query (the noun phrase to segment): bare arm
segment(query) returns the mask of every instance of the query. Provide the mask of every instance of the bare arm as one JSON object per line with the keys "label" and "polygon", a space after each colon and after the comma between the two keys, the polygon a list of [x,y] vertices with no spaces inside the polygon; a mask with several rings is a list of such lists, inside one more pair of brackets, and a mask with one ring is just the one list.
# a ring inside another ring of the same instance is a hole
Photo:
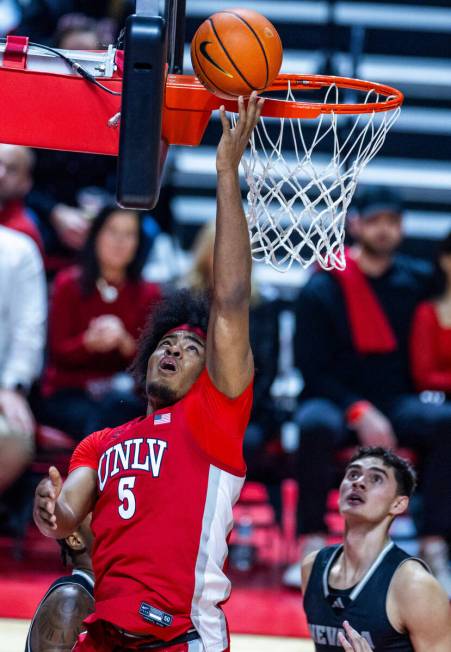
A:
{"label": "bare arm", "polygon": [[231,398],[240,395],[250,382],[253,374],[253,362],[249,339],[249,304],[251,288],[251,257],[248,230],[241,199],[238,171],[239,164],[252,132],[259,118],[263,103],[253,92],[246,110],[243,98],[239,98],[239,120],[235,129],[231,129],[223,106],[220,110],[223,133],[217,152],[217,207],[216,234],[214,252],[214,278],[213,297],[208,331],[207,348],[207,367],[211,378],[218,389]]}
{"label": "bare arm", "polygon": [[36,615],[30,634],[31,649],[35,652],[69,652],[73,647],[82,629],[82,622],[88,615],[94,611],[94,599],[80,587],[75,585],[67,585],[56,588],[44,602]]}
{"label": "bare arm", "polygon": [[414,648],[415,652],[449,652],[451,648],[451,616],[449,602],[445,593],[435,578],[416,562],[410,561],[402,565],[395,575],[389,595],[388,608],[388,614],[394,616],[394,626],[408,632]]}
{"label": "bare arm", "polygon": [[88,467],[79,467],[71,473],[63,484],[59,471],[54,467],[49,467],[49,477],[42,480],[36,488],[33,515],[36,525],[45,536],[56,538],[65,538],[75,530],[93,508],[96,498],[96,471]]}
{"label": "bare arm", "polygon": [[301,566],[301,584],[302,592],[305,596],[305,594],[313,565],[317,555],[319,551],[313,551],[306,556],[302,561]]}

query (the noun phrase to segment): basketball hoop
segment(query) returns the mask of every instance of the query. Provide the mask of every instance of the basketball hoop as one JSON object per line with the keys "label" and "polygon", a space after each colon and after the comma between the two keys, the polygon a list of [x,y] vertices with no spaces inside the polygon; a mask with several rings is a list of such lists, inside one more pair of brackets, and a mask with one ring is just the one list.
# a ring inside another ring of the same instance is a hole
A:
{"label": "basketball hoop", "polygon": [[[284,74],[279,76],[269,89],[261,120],[254,132],[248,149],[242,161],[245,178],[248,185],[248,220],[253,260],[263,261],[280,271],[287,271],[295,261],[305,268],[316,262],[325,270],[345,268],[344,243],[346,214],[356,188],[358,176],[383,145],[386,135],[398,116],[403,99],[402,93],[388,86],[354,79],[316,75],[304,76]],[[300,94],[313,91],[319,95],[315,102],[302,100]],[[270,94],[284,92],[284,99],[273,99]],[[236,125],[237,115],[232,113],[232,122]]]}
{"label": "basketball hoop", "polygon": [[[386,85],[339,77],[280,74],[266,92],[261,122],[254,132],[248,151],[242,162],[248,187],[248,220],[253,257],[286,272],[295,260],[304,267],[316,262],[326,269],[345,268],[343,240],[346,213],[355,190],[359,174],[380,149],[390,128],[398,116],[403,99],[402,93]],[[72,53],[72,58],[83,57],[83,66],[92,70],[91,76],[103,77],[100,89],[73,71],[63,72],[58,68],[59,58],[56,54],[42,62],[40,53],[22,51],[10,62],[0,43],[0,80],[5,99],[0,124],[0,142],[36,147],[114,155],[118,154],[120,98],[123,82],[117,71],[110,77],[114,53]],[[167,74],[163,97],[161,132],[154,133],[154,140],[161,137],[166,151],[168,144],[197,146],[201,141],[212,112],[223,104],[236,122],[237,104],[236,100],[224,100],[212,94],[192,75]],[[99,58],[109,65],[99,66]]]}

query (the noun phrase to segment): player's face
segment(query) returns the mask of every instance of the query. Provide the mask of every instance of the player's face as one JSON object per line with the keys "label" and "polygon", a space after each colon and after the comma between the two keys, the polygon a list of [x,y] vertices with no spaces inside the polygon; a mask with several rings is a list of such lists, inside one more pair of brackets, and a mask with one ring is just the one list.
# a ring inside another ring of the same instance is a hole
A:
{"label": "player's face", "polygon": [[148,362],[146,382],[148,396],[150,401],[159,394],[160,400],[152,401],[163,406],[179,400],[187,393],[202,371],[205,365],[205,342],[197,335],[188,331],[177,331],[165,336],[159,343],[156,349],[150,357]]}
{"label": "player's face", "polygon": [[358,521],[372,523],[381,523],[386,517],[390,521],[393,516],[403,512],[407,508],[408,500],[406,496],[399,496],[393,468],[385,466],[379,458],[373,457],[368,457],[360,459],[348,466],[343,480],[340,486],[339,503],[339,510],[347,522],[354,522]]}
{"label": "player's face", "polygon": [[355,229],[355,235],[360,244],[371,253],[374,255],[383,256],[391,255],[397,249],[401,242],[402,238],[402,219],[400,215],[392,212],[380,212],[369,218],[356,220]]}

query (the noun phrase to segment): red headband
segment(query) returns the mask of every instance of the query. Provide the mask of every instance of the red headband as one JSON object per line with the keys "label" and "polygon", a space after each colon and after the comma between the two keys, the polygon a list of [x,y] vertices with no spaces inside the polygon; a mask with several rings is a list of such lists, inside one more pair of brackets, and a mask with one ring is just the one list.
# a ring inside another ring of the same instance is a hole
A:
{"label": "red headband", "polygon": [[201,327],[192,326],[187,323],[175,327],[169,330],[165,335],[169,335],[171,333],[178,331],[186,331],[191,332],[195,334],[201,338],[205,340],[207,336],[205,331]]}

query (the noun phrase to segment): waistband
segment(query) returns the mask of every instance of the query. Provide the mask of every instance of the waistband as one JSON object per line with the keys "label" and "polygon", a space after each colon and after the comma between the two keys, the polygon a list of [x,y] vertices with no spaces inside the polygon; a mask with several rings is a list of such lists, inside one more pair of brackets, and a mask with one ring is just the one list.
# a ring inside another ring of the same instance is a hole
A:
{"label": "waistband", "polygon": [[173,639],[166,641],[160,639],[150,640],[149,636],[143,636],[134,634],[121,629],[110,624],[113,629],[132,644],[133,644],[133,650],[157,650],[189,642],[200,638],[199,633],[194,629],[191,630]]}

